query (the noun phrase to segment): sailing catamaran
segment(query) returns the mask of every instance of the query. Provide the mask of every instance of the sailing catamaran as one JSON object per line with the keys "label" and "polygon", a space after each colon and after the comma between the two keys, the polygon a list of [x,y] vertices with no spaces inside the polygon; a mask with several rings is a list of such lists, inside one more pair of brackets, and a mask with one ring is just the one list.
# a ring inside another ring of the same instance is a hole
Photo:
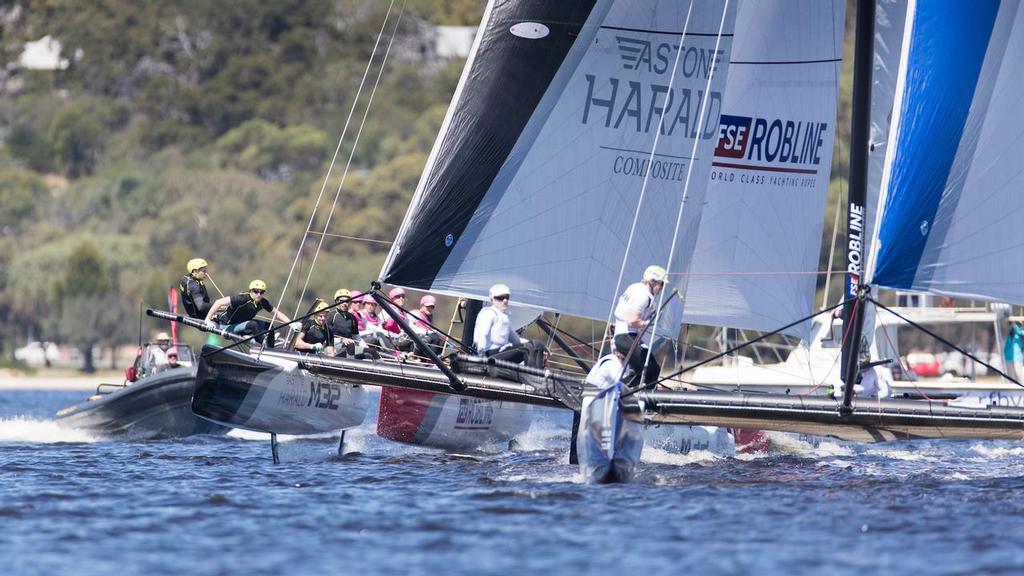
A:
{"label": "sailing catamaran", "polygon": [[[829,160],[822,147],[833,138],[815,120],[801,124],[722,114],[730,95],[727,77],[743,68],[729,65],[742,42],[737,21],[752,3],[644,1],[488,5],[478,39],[400,233],[380,277],[387,283],[451,295],[480,297],[496,278],[513,286],[519,301],[534,308],[605,320],[624,279],[635,278],[649,262],[667,263],[687,297],[696,286],[697,241],[715,175],[770,166],[768,162],[713,168],[712,163],[740,164],[756,151],[797,170],[778,182],[782,188],[808,176],[808,189],[828,179],[828,170],[803,166]],[[1008,159],[1009,145],[1020,130],[994,135],[993,110],[1012,110],[1014,89],[993,89],[1013,79],[1021,35],[1013,33],[1018,3],[1005,2],[968,21],[979,30],[969,39],[948,31],[950,50],[966,50],[958,43],[986,39],[988,50],[975,50],[981,100],[963,97],[960,132],[931,121],[944,138],[966,135],[964,157],[955,145],[945,159],[955,170],[933,195],[933,211],[908,228],[887,222],[908,217],[904,195],[918,193],[904,173],[889,168],[877,261],[875,283],[1021,302],[1022,271],[1012,271],[961,290],[964,277],[949,276],[939,264],[951,249],[973,274],[980,272],[962,247],[980,245],[964,238],[985,237],[985,247],[1020,249],[995,227],[966,229],[954,219],[957,207],[969,210],[997,198],[1005,213],[1020,214],[1007,184],[1019,183],[1019,173],[968,170],[972,158]],[[968,409],[942,402],[842,399],[725,392],[659,391],[626,392],[620,404],[624,418],[648,424],[700,424],[809,433],[863,441],[923,438],[1021,438],[1024,433],[1024,410],[1005,408]],[[495,401],[581,409],[580,379],[547,371],[520,371],[516,381],[493,378],[492,372],[456,373],[438,358],[436,367],[391,366],[361,361],[304,356],[274,351],[261,358],[210,355],[197,385],[196,413],[234,393],[234,407],[264,405],[248,396],[274,361],[291,362],[313,376],[350,386],[370,384]],[[851,176],[852,188],[864,189],[867,130],[874,3],[862,1],[858,16],[858,58],[857,83],[854,122],[865,127],[853,148],[862,171]],[[905,81],[909,61],[919,70],[944,70],[958,61],[927,47],[916,31],[938,8],[912,5],[900,74]],[[888,258],[908,230],[935,240],[918,243],[915,265],[931,266],[925,286]],[[944,98],[921,88],[929,83],[903,82],[896,101],[903,116],[929,110]],[[924,150],[931,134],[897,124],[888,146]],[[731,162],[719,158],[724,136],[746,127],[749,139]],[[670,309],[657,322],[658,333],[674,336],[682,319]],[[863,199],[853,199],[850,213],[857,234],[863,233]],[[837,68],[834,28],[821,44],[831,49],[825,67]],[[849,314],[855,327],[865,292],[856,287]],[[808,325],[809,306],[791,317],[793,327]],[[279,394],[266,397],[266,404],[287,410]],[[841,29],[842,6],[826,5]],[[856,353],[846,364],[847,383],[856,370]],[[696,296],[677,312],[700,311]],[[867,276],[850,267],[855,287]],[[955,184],[956,198],[942,192],[947,181]],[[976,189],[963,186],[965,179],[982,178]],[[803,14],[820,3],[807,3],[792,14]],[[1000,193],[985,197],[993,178]],[[852,328],[846,342],[861,340]],[[855,249],[850,264],[864,261]],[[894,268],[901,281],[888,280]],[[796,31],[802,20],[790,17]]]}

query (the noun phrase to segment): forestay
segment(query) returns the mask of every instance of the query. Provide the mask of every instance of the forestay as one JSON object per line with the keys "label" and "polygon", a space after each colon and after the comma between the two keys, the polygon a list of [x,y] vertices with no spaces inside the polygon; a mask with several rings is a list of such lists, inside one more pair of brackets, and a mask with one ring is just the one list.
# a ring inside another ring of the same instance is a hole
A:
{"label": "forestay", "polygon": [[[817,277],[825,203],[827,199],[836,119],[837,93],[841,66],[845,1],[740,1],[737,15],[733,51],[702,223],[691,267],[684,316],[686,322],[771,331],[811,313]],[[795,327],[792,332],[803,334],[810,326]]]}
{"label": "forestay", "polygon": [[1024,186],[1020,147],[1024,134],[1024,89],[1024,13],[1016,0],[973,2],[911,2],[894,121],[883,182],[882,214],[877,236],[871,283],[887,287],[1024,304]]}
{"label": "forestay", "polygon": [[[672,270],[684,271],[689,264],[700,221],[732,45],[734,2],[693,2],[665,0],[581,2],[493,2],[488,6],[472,53],[401,230],[380,276],[384,282],[455,295],[482,296],[494,281],[509,284],[518,302],[602,321],[608,316],[623,260],[625,282],[636,281],[649,263],[667,263],[680,206],[686,196]],[[634,237],[628,241],[638,213]]]}

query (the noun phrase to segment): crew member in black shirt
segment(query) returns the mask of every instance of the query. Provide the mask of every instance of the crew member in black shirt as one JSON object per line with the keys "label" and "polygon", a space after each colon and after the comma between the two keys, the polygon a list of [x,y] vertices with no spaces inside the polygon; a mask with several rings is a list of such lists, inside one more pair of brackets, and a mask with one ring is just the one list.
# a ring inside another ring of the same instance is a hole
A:
{"label": "crew member in black shirt", "polygon": [[201,258],[193,258],[187,262],[187,274],[182,277],[179,282],[179,291],[185,310],[190,317],[198,319],[205,319],[211,306],[211,302],[204,282],[208,276],[207,269],[208,265],[207,261]]}
{"label": "crew member in black shirt", "polygon": [[310,353],[324,353],[328,356],[334,356],[334,349],[333,345],[334,335],[327,321],[327,304],[319,300],[313,317],[305,320],[295,341],[295,349],[301,352]]}
{"label": "crew member in black shirt", "polygon": [[[214,301],[205,319],[207,326],[211,328],[217,327],[213,319],[217,316],[217,325],[229,332],[246,336],[260,334],[256,338],[256,342],[263,343],[264,339],[263,333],[267,331],[265,338],[267,347],[274,347],[274,332],[267,332],[271,326],[268,321],[254,319],[260,310],[268,312],[275,321],[283,323],[290,323],[290,319],[284,314],[274,308],[264,296],[266,291],[266,283],[258,279],[252,281],[249,286],[249,292],[226,296]],[[222,308],[227,308],[224,312],[216,316]]]}

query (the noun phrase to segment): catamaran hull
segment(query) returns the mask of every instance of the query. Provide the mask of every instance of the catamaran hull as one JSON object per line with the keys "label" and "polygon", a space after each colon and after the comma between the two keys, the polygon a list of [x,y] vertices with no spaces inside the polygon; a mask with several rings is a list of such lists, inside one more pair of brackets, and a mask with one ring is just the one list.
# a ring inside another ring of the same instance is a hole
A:
{"label": "catamaran hull", "polygon": [[682,425],[651,425],[644,428],[644,436],[646,445],[671,453],[676,453],[686,455],[694,451],[705,451],[723,457],[733,457],[737,451],[737,440],[733,433],[727,428],[716,426]]}
{"label": "catamaran hull", "polygon": [[[323,433],[358,426],[364,421],[368,408],[368,396],[364,387],[345,382],[338,378],[309,372],[297,362],[266,352],[259,357],[230,350],[218,351],[216,347],[205,346],[200,363],[191,410],[202,418],[220,424],[255,431],[297,435]],[[207,354],[217,357],[213,361]]]}
{"label": "catamaran hull", "polygon": [[850,412],[844,413],[837,402],[826,398],[782,396],[778,395],[675,391],[642,393],[637,395],[645,402],[646,409],[643,413],[636,402],[626,402],[622,408],[628,418],[638,421],[661,424],[718,425],[736,428],[769,430],[829,437],[861,442],[878,442],[925,439],[1024,439],[1024,411],[1018,408],[988,406],[966,407],[940,401],[877,399],[867,399],[855,401]]}
{"label": "catamaran hull", "polygon": [[644,427],[639,423],[625,419],[619,407],[619,392],[615,389],[607,389],[597,392],[589,391],[583,395],[580,425],[577,436],[577,449],[580,471],[584,481],[590,484],[600,484],[629,482],[632,478],[644,447]]}
{"label": "catamaran hull", "polygon": [[510,402],[495,401],[416,390],[387,387],[382,387],[378,415],[377,434],[383,438],[399,442],[455,450],[477,448],[483,446],[507,443],[530,428],[533,418],[534,408],[529,405]]}
{"label": "catamaran hull", "polygon": [[195,385],[195,368],[182,367],[148,377],[140,381],[106,394],[95,396],[87,401],[66,408],[57,413],[56,421],[63,426],[91,431],[105,436],[141,439],[182,437],[197,434],[224,434],[229,428],[197,417],[191,411],[191,401]]}

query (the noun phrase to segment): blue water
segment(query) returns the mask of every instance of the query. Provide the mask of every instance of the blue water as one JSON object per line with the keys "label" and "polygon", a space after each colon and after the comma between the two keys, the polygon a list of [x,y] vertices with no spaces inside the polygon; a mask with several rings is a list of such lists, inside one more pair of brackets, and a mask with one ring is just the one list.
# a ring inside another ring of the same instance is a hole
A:
{"label": "blue water", "polygon": [[935,442],[871,446],[824,442],[815,448],[794,440],[770,455],[724,459],[697,452],[686,456],[647,451],[635,484],[614,486],[584,486],[567,460],[568,416],[546,411],[515,450],[458,455],[389,443],[373,436],[370,425],[350,433],[345,456],[336,456],[336,438],[294,439],[281,444],[282,464],[273,465],[267,438],[251,433],[170,441],[126,442],[105,440],[60,428],[50,419],[54,411],[85,396],[83,392],[0,392],[0,573],[16,575],[251,574],[467,574],[853,574],[1024,574],[1024,444],[1009,442]]}

